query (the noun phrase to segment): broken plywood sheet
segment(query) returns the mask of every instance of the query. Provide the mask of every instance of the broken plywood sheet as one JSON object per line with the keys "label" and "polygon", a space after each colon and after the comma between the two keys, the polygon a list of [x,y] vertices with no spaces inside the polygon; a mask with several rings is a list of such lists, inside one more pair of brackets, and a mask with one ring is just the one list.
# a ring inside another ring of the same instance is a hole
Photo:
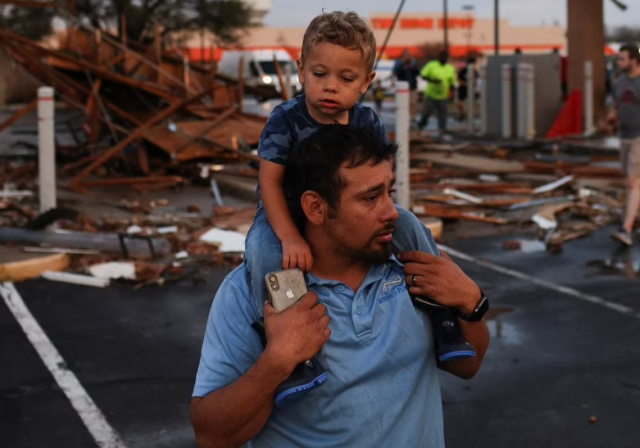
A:
{"label": "broken plywood sheet", "polygon": [[49,271],[62,271],[69,268],[70,260],[67,254],[56,254],[51,256],[37,257],[19,261],[8,262],[0,265],[0,281],[6,281],[17,282],[38,277],[44,272]]}
{"label": "broken plywood sheet", "polygon": [[148,141],[161,148],[172,156],[174,163],[178,163],[201,158],[237,158],[235,153],[225,151],[234,147],[233,138],[243,139],[248,145],[255,145],[259,142],[259,138],[264,126],[259,120],[254,120],[241,115],[236,115],[227,119],[218,126],[207,133],[200,139],[193,139],[201,134],[211,125],[211,121],[192,121],[175,123],[175,127],[171,129],[165,125],[157,126],[146,131],[142,136]]}
{"label": "broken plywood sheet", "polygon": [[458,154],[426,153],[419,154],[411,154],[411,160],[426,161],[439,165],[451,166],[471,170],[476,172],[499,173],[514,173],[524,171],[524,166],[521,162],[494,159]]}

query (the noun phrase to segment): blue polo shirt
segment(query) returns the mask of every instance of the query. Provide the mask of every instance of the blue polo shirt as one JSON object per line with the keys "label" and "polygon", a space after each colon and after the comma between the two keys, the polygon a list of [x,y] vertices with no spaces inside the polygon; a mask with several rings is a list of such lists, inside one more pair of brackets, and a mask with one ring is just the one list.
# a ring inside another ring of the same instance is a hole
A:
{"label": "blue polo shirt", "polygon": [[[318,294],[320,302],[327,306],[332,335],[317,357],[329,372],[329,380],[285,408],[274,410],[262,431],[250,442],[249,447],[287,448],[292,447],[321,447],[378,448],[387,447],[444,448],[442,405],[430,323],[427,317],[412,305],[405,283],[401,264],[392,257],[388,262],[372,267],[357,294],[341,282],[321,279],[309,274],[307,278],[308,287]],[[210,312],[193,397],[202,397],[237,380],[255,363],[263,350],[262,342],[250,325],[262,316],[262,309],[250,296],[245,266],[241,265],[228,276],[218,290]]]}

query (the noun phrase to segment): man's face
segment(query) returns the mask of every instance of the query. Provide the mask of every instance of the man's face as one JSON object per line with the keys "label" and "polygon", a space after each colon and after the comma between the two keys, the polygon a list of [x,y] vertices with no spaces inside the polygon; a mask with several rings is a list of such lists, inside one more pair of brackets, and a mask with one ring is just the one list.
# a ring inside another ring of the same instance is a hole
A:
{"label": "man's face", "polygon": [[365,260],[372,264],[379,264],[387,260],[391,254],[391,242],[396,226],[398,215],[391,196],[395,182],[395,177],[392,161],[384,161],[375,166],[371,163],[355,168],[347,168],[343,167],[339,170],[345,186],[341,194],[336,215],[328,218],[324,225],[328,235],[335,243],[335,247],[349,257],[359,260]]}
{"label": "man's face", "polygon": [[627,51],[623,51],[619,53],[617,61],[619,70],[622,72],[627,73],[632,70],[633,66],[633,62],[629,56],[630,56],[628,52]]}
{"label": "man's face", "polygon": [[327,42],[320,42],[312,48],[304,63],[298,61],[300,81],[304,86],[307,101],[313,110],[309,111],[316,120],[322,123],[330,123],[334,120],[340,121],[339,117],[352,108],[358,100],[359,95],[366,92],[375,75],[367,69],[361,50],[352,50]]}

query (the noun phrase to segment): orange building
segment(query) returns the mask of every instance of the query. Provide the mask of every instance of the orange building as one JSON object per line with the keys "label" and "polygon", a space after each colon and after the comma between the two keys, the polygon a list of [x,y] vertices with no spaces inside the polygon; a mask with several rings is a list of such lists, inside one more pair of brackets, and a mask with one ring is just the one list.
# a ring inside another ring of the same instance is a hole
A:
{"label": "orange building", "polygon": [[[402,14],[391,36],[384,56],[393,59],[399,57],[406,48],[416,57],[421,57],[427,45],[444,45],[444,19],[442,13],[408,13]],[[562,53],[566,48],[566,37],[564,28],[559,25],[530,27],[512,26],[508,19],[500,19],[500,52],[505,53],[512,53],[519,47],[523,53],[546,53],[558,48]],[[449,33],[450,51],[453,57],[462,57],[472,50],[487,54],[494,54],[494,20],[489,18],[478,18],[472,13],[449,13]],[[241,46],[246,49],[265,49],[286,48],[293,57],[298,58],[305,28],[301,27],[282,28],[266,27],[258,27],[249,30],[248,34],[241,40]],[[200,37],[194,36],[186,45],[192,60],[219,60],[223,50],[209,47],[201,48]],[[393,22],[394,13],[376,13],[371,15],[370,19],[380,49]]]}

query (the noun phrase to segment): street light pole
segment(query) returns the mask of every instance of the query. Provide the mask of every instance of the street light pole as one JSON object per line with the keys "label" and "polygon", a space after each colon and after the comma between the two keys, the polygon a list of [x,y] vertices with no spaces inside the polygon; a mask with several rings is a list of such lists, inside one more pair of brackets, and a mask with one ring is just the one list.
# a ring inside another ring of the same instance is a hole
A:
{"label": "street light pole", "polygon": [[499,0],[494,0],[494,35],[495,55],[499,55],[500,49],[500,41],[499,18]]}
{"label": "street light pole", "polygon": [[448,10],[448,0],[443,0],[443,17],[444,37],[444,41],[445,51],[449,51],[449,33]]}
{"label": "street light pole", "polygon": [[471,43],[472,29],[471,25],[472,21],[472,15],[475,8],[475,6],[473,5],[464,5],[462,8],[463,10],[468,12],[467,21],[468,30],[467,33],[467,55],[468,57],[471,50]]}

